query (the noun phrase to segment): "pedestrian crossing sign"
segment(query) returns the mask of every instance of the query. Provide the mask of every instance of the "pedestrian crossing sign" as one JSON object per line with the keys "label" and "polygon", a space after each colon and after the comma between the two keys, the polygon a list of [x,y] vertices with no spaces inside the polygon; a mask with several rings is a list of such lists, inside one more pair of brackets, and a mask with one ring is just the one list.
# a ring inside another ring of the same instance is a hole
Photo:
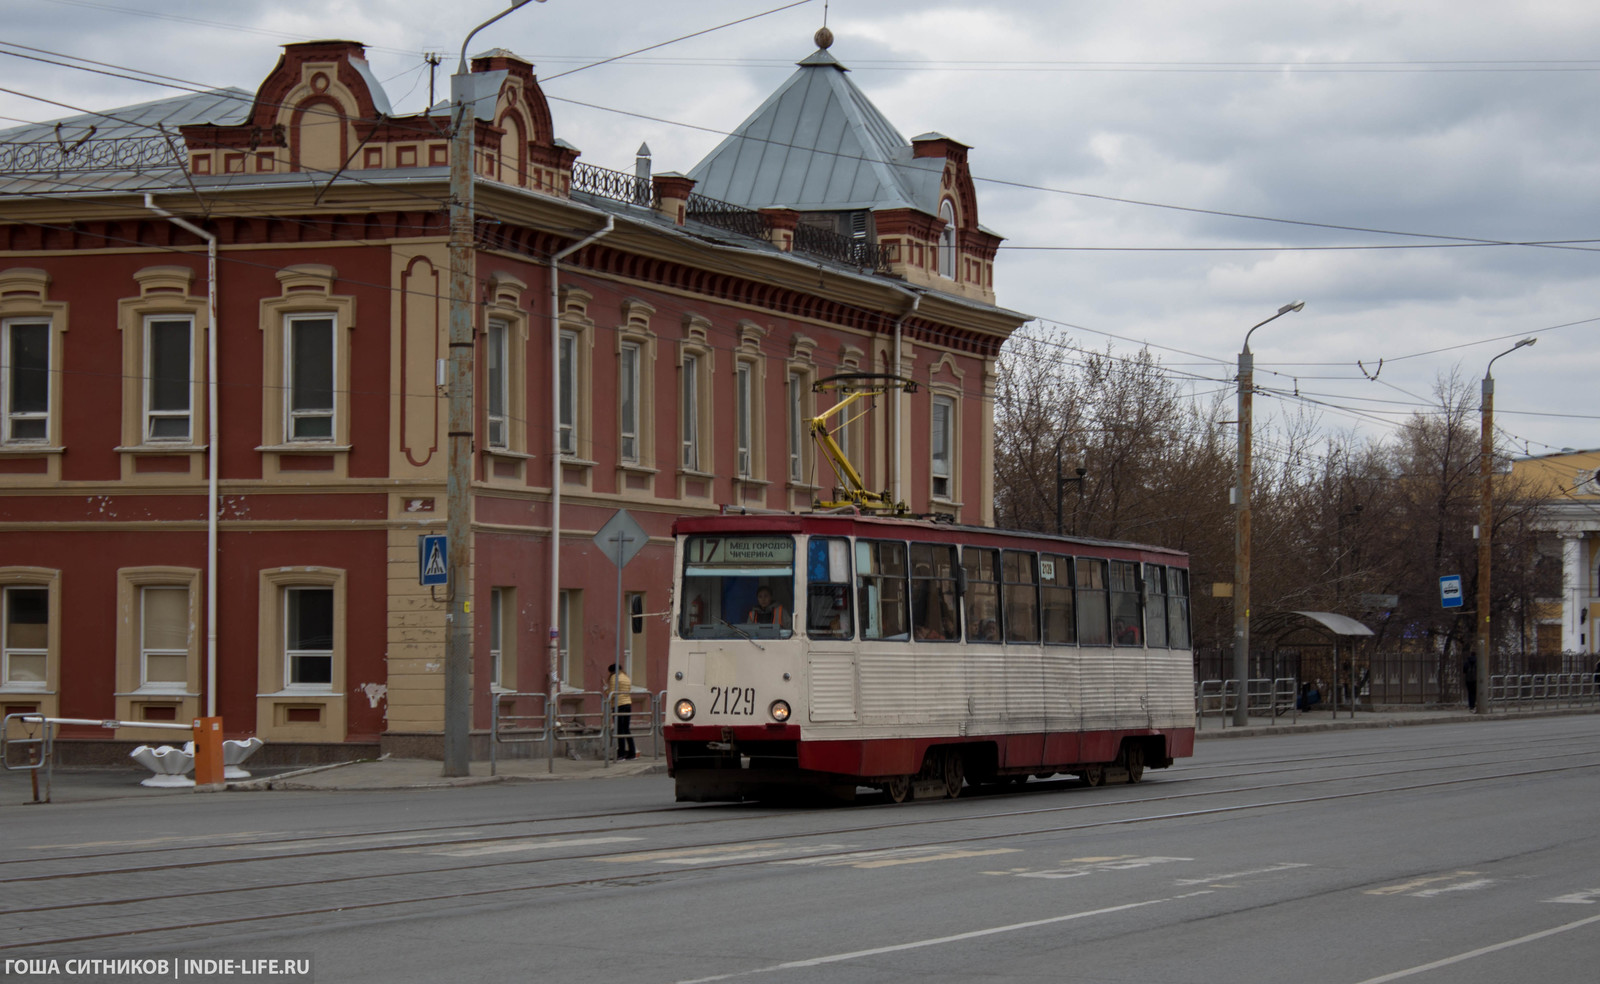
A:
{"label": "pedestrian crossing sign", "polygon": [[448,556],[448,540],[444,534],[418,536],[419,583],[424,586],[448,584],[449,561]]}

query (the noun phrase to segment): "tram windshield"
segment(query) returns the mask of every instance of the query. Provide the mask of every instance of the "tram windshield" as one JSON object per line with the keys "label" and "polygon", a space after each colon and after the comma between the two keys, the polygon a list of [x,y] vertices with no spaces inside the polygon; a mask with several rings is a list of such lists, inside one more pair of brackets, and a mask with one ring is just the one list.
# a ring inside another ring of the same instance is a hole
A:
{"label": "tram windshield", "polygon": [[694,639],[745,639],[790,638],[793,633],[794,566],[795,544],[791,535],[692,535],[685,540],[679,630],[680,637]]}

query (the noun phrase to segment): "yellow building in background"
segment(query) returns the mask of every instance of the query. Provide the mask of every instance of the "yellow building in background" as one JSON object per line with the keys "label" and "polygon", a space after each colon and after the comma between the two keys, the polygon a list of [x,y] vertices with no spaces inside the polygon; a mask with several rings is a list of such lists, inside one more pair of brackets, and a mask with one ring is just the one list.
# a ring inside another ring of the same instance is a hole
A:
{"label": "yellow building in background", "polygon": [[1596,652],[1600,647],[1596,639],[1596,618],[1600,616],[1600,448],[1517,459],[1512,459],[1512,481],[1548,499],[1542,524],[1551,540],[1547,547],[1553,553],[1558,549],[1562,560],[1562,585],[1560,597],[1541,599],[1536,609],[1538,652]]}

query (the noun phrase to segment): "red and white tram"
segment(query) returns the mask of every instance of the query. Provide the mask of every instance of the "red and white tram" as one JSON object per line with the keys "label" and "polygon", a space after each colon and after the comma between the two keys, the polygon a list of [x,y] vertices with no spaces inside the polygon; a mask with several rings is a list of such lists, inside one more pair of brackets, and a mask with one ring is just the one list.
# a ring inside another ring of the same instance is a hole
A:
{"label": "red and white tram", "polygon": [[849,799],[858,786],[881,788],[896,802],[914,795],[959,795],[964,783],[1019,781],[1030,775],[1075,774],[1093,786],[1114,778],[1137,783],[1146,767],[1160,768],[1193,753],[1194,721],[1187,556],[1177,551],[1135,544],[1037,535],[904,518],[833,513],[690,517],[677,521],[672,643],[669,654],[665,740],[678,800],[740,800],[811,788]]}

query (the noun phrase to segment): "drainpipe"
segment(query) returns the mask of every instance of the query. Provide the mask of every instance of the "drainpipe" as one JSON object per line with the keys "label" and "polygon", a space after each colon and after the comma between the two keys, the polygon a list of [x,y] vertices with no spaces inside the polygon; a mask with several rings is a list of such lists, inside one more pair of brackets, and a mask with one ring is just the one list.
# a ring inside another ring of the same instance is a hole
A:
{"label": "drainpipe", "polygon": [[206,603],[206,717],[215,717],[217,700],[217,588],[219,463],[220,451],[219,420],[217,285],[217,237],[182,218],[155,205],[151,193],[144,194],[145,207],[207,242],[208,315],[207,336],[207,428],[208,456]]}
{"label": "drainpipe", "polygon": [[560,318],[558,277],[560,261],[611,232],[614,226],[614,218],[608,215],[603,227],[572,245],[553,254],[550,259],[551,380],[552,420],[550,591],[548,660],[549,684],[548,693],[553,697],[558,690],[560,571],[560,550],[562,467],[560,424]]}

